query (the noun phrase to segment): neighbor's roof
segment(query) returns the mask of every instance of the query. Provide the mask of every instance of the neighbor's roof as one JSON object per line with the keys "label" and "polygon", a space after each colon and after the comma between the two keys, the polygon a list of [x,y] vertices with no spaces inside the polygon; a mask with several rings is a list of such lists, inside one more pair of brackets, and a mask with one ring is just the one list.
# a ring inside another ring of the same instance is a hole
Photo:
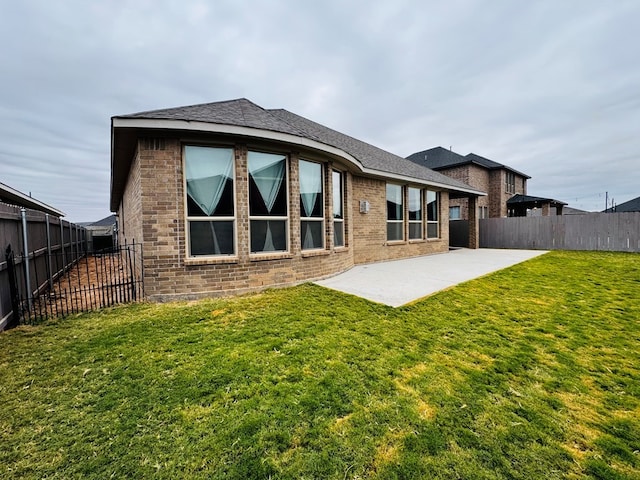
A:
{"label": "neighbor's roof", "polygon": [[485,195],[481,191],[427,168],[420,166],[401,157],[282,109],[267,110],[245,99],[227,101],[158,110],[112,117],[112,155],[111,210],[116,210],[125,185],[131,159],[135,148],[136,130],[142,128],[161,130],[175,130],[212,132],[273,140],[323,151],[339,157],[355,166],[363,173],[375,176],[417,181],[438,187],[473,195]]}
{"label": "neighbor's roof", "polygon": [[16,206],[35,210],[58,217],[64,217],[65,213],[34,198],[10,187],[0,182],[0,202]]}
{"label": "neighbor's roof", "polygon": [[[638,197],[623,203],[615,206],[614,212],[640,212],[640,197]],[[604,211],[606,212],[610,212],[613,210],[610,208]]]}
{"label": "neighbor's roof", "polygon": [[100,220],[90,223],[89,226],[102,227],[108,227],[112,226],[117,223],[116,215],[112,214]]}
{"label": "neighbor's roof", "polygon": [[508,166],[499,163],[476,154],[470,153],[464,156],[440,146],[414,153],[406,158],[434,170],[441,170],[453,167],[471,164],[475,164],[491,170],[501,169],[505,169],[513,172],[528,179],[531,177]]}

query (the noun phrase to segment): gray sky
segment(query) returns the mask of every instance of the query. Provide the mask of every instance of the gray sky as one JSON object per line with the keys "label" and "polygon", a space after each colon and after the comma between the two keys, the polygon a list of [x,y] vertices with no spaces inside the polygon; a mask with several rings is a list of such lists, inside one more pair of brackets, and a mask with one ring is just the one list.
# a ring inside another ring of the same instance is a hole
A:
{"label": "gray sky", "polygon": [[66,212],[71,221],[97,220],[109,214],[110,150],[110,116],[135,112],[245,97],[266,108],[284,108],[402,156],[439,145],[465,155],[471,151],[529,174],[528,194],[563,200],[575,208],[604,210],[606,191],[619,204],[640,194],[640,0],[563,0],[519,1],[515,0],[269,1],[49,0],[0,0],[0,181]]}

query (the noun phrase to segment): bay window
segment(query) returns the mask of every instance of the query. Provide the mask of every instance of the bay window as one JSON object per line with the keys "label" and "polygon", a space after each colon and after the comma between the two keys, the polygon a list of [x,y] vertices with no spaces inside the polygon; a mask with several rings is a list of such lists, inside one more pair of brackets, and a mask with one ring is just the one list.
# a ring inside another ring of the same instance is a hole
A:
{"label": "bay window", "polygon": [[423,219],[422,196],[422,190],[417,188],[410,187],[408,188],[409,228],[409,240],[422,239],[423,237]]}
{"label": "bay window", "polygon": [[345,245],[344,218],[344,200],[343,177],[341,172],[334,170],[332,171],[333,209],[334,243],[334,247],[342,247]]}
{"label": "bay window", "polygon": [[299,160],[300,211],[301,221],[300,227],[301,237],[301,245],[303,250],[314,249],[320,249],[324,247],[324,209],[322,165],[318,163],[303,160]]}
{"label": "bay window", "polygon": [[403,188],[401,185],[391,184],[386,184],[387,216],[387,241],[399,241],[404,239],[404,230],[403,225],[404,215]]}
{"label": "bay window", "polygon": [[247,159],[249,178],[249,209],[250,231],[250,249],[251,253],[288,251],[288,206],[287,183],[287,161],[285,155],[249,151]]}
{"label": "bay window", "polygon": [[184,149],[186,180],[187,225],[189,238],[188,247],[188,256],[214,256],[235,254],[235,210],[234,187],[234,151],[230,148],[220,148],[186,145]]}

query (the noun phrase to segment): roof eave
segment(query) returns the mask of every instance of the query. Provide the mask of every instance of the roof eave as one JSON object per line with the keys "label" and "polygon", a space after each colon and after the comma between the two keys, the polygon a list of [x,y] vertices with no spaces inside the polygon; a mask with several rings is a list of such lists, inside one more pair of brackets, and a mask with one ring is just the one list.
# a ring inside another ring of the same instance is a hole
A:
{"label": "roof eave", "polygon": [[468,188],[451,185],[365,167],[357,158],[341,149],[306,137],[280,132],[250,127],[197,121],[166,119],[154,119],[119,117],[111,118],[112,141],[111,148],[112,155],[111,192],[111,211],[117,211],[123,192],[123,187],[118,184],[126,181],[126,177],[120,179],[114,178],[115,164],[130,165],[131,159],[122,159],[118,157],[117,144],[117,131],[134,129],[153,130],[172,130],[193,131],[249,137],[277,141],[323,151],[338,157],[355,167],[358,171],[368,175],[405,181],[478,196],[486,195],[486,193],[472,188]]}
{"label": "roof eave", "polygon": [[0,183],[0,198],[6,199],[7,203],[14,204],[18,206],[35,210],[58,217],[64,217],[66,214],[62,211],[48,205],[4,184]]}

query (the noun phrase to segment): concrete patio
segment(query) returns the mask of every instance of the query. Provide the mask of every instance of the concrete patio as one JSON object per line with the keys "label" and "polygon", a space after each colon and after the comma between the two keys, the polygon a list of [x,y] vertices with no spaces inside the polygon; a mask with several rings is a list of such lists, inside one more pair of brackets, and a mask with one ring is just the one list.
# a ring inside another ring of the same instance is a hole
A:
{"label": "concrete patio", "polygon": [[446,253],[371,264],[359,265],[343,273],[314,283],[328,288],[351,294],[376,302],[395,307],[401,306],[458,284],[512,266],[548,252],[543,250],[467,249],[459,249]]}

